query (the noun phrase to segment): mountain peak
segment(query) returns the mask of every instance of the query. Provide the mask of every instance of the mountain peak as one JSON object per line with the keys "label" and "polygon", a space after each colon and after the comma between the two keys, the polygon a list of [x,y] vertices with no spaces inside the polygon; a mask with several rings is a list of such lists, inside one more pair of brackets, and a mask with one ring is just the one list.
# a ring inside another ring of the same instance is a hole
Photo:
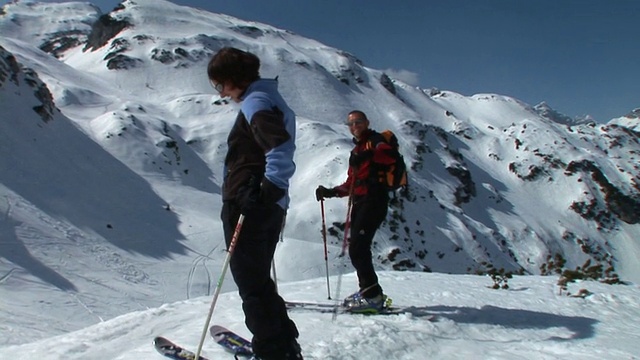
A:
{"label": "mountain peak", "polygon": [[566,115],[561,113],[554,109],[545,102],[543,101],[532,108],[542,117],[560,124],[572,126],[577,125],[591,123],[595,123],[595,121],[590,115],[586,115],[581,117],[572,118]]}

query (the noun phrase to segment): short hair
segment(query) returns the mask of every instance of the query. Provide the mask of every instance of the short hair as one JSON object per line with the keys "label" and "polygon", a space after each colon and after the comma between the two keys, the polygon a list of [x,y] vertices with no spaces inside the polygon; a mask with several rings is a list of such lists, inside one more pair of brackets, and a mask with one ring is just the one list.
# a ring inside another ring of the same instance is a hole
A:
{"label": "short hair", "polygon": [[354,115],[358,115],[361,118],[365,120],[369,120],[368,119],[366,115],[363,111],[358,110],[354,110],[350,112],[349,112],[348,116]]}
{"label": "short hair", "polygon": [[208,65],[207,71],[209,79],[221,83],[231,82],[235,86],[239,88],[245,89],[253,82],[259,78],[260,59],[254,54],[231,47],[223,47],[212,57]]}

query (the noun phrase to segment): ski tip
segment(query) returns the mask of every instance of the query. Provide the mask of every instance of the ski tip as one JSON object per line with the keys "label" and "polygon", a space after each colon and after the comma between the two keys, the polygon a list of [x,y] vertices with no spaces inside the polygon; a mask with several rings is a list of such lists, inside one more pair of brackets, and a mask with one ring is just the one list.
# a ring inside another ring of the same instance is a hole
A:
{"label": "ski tip", "polygon": [[211,325],[209,328],[210,331],[214,331],[227,330],[224,326],[218,325]]}
{"label": "ski tip", "polygon": [[215,336],[216,334],[225,333],[223,332],[228,332],[230,331],[226,328],[222,326],[218,325],[212,325],[211,327],[210,325],[209,331],[212,336]]}
{"label": "ski tip", "polygon": [[158,336],[154,338],[153,343],[155,347],[162,347],[172,345],[173,343],[167,339],[161,336]]}
{"label": "ski tip", "polygon": [[232,333],[232,331],[223,326],[217,325],[212,325],[209,329],[210,334],[212,337],[216,342],[225,337],[225,335]]}

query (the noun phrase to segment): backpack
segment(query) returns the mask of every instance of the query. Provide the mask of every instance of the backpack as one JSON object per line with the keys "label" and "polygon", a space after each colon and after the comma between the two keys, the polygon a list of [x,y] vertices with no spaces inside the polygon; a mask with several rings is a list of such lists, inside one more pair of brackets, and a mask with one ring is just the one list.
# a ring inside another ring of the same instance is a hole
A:
{"label": "backpack", "polygon": [[378,181],[386,185],[389,190],[392,191],[408,186],[407,169],[403,156],[399,151],[399,147],[398,140],[394,133],[388,129],[379,133],[383,141],[391,146],[392,150],[389,155],[395,158],[395,163],[384,167],[378,171]]}

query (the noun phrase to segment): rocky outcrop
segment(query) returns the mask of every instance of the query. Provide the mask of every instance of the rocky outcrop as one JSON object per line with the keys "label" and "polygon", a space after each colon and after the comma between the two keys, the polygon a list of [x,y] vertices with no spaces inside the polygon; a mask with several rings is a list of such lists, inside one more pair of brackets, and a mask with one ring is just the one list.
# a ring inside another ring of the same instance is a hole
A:
{"label": "rocky outcrop", "polygon": [[33,109],[41,118],[45,122],[51,121],[56,110],[52,95],[46,85],[41,81],[36,72],[28,68],[21,68],[14,55],[0,45],[0,87],[5,87],[6,81],[10,81],[19,87],[23,83],[32,88],[35,98],[39,100],[40,104],[33,107]]}
{"label": "rocky outcrop", "polygon": [[[602,193],[603,193],[607,211],[613,213],[621,220],[630,224],[636,224],[640,222],[640,202],[637,197],[632,197],[625,194],[610,182],[600,169],[592,162],[588,160],[570,162],[566,169],[566,174],[571,175],[579,171],[590,173],[592,180],[598,184]],[[598,207],[594,199],[590,204],[582,203],[574,203],[572,209],[586,218],[597,220],[607,219],[611,216],[605,212],[599,211],[595,211]]]}
{"label": "rocky outcrop", "polygon": [[108,13],[99,17],[97,21],[93,25],[86,44],[82,51],[90,50],[94,51],[106,45],[108,41],[125,29],[132,26],[132,24],[126,20],[119,20],[112,18]]}

